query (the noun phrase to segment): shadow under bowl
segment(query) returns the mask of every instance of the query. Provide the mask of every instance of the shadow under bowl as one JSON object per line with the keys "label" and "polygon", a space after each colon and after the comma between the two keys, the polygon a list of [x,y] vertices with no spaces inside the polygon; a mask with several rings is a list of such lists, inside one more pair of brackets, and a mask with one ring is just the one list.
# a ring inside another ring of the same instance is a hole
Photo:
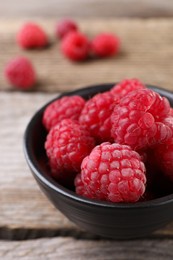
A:
{"label": "shadow under bowl", "polygon": [[[69,219],[83,229],[92,233],[106,237],[117,239],[126,239],[144,237],[156,230],[164,226],[168,223],[173,220],[173,193],[163,197],[143,202],[131,203],[112,203],[101,201],[91,200],[77,195],[75,192],[64,187],[59,184],[51,177],[44,148],[45,139],[47,134],[42,124],[42,119],[43,113],[47,105],[56,99],[54,99],[44,106],[33,116],[26,129],[24,137],[24,151],[27,162],[33,175],[41,189],[54,206],[58,209]],[[97,93],[109,90],[114,84],[103,84],[89,87],[66,93],[56,98],[59,98],[65,95],[79,95],[87,99],[91,97]],[[161,95],[167,97],[170,102],[171,106],[173,106],[173,93],[157,87],[147,85],[147,87],[157,92]]]}

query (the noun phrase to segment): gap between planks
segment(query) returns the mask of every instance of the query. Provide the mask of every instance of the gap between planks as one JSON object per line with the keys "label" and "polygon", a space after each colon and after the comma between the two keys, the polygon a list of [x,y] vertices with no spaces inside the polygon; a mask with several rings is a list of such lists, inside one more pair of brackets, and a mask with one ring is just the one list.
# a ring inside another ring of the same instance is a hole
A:
{"label": "gap between planks", "polygon": [[[95,234],[89,233],[74,226],[74,228],[72,227],[66,228],[64,227],[56,229],[50,229],[52,228],[47,229],[43,229],[33,228],[34,229],[28,228],[17,228],[11,229],[13,228],[0,227],[0,242],[1,240],[8,241],[15,241],[32,240],[36,240],[42,238],[51,238],[66,237],[70,237],[75,239],[86,240],[91,240],[96,241],[105,240],[106,238],[101,236]],[[172,232],[161,231],[157,231],[143,238],[138,238],[138,240],[147,239],[157,240],[164,239],[162,240],[168,239],[173,240],[173,236]],[[112,240],[112,241],[117,239],[115,239],[107,238],[107,239]]]}

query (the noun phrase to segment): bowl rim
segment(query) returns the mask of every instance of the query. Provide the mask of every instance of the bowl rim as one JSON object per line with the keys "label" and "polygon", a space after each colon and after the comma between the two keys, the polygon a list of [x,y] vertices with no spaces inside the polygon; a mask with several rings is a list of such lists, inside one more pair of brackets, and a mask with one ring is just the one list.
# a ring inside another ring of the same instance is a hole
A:
{"label": "bowl rim", "polygon": [[[44,186],[48,187],[58,193],[70,199],[80,203],[84,203],[87,205],[107,208],[122,209],[133,209],[142,208],[157,207],[163,205],[170,204],[168,203],[173,203],[173,193],[159,198],[153,199],[146,201],[137,202],[133,203],[122,203],[124,202],[116,203],[111,202],[89,199],[78,195],[73,191],[68,189],[57,183],[54,179],[49,176],[43,176],[37,162],[32,153],[30,138],[30,132],[32,132],[33,127],[38,118],[41,116],[45,108],[51,103],[57,99],[65,95],[74,95],[78,93],[78,91],[87,91],[96,88],[100,87],[102,90],[106,87],[112,87],[117,83],[106,83],[104,84],[96,84],[81,88],[76,89],[65,93],[63,93],[52,99],[44,105],[38,110],[34,113],[26,127],[24,134],[23,143],[23,147],[25,158],[36,180],[40,181]],[[147,87],[153,89],[158,90],[163,97],[166,92],[173,96],[173,92],[150,84],[146,84]]]}

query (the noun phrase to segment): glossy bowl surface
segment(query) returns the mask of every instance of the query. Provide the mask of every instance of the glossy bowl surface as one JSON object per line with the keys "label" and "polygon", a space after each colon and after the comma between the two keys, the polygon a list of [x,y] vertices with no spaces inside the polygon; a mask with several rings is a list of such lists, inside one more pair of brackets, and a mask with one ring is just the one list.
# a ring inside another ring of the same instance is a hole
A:
{"label": "glossy bowl surface", "polygon": [[[118,239],[127,239],[140,237],[144,237],[156,230],[162,227],[173,220],[173,190],[172,194],[156,199],[144,202],[130,203],[111,203],[92,200],[76,195],[74,191],[68,189],[62,186],[50,177],[44,146],[44,142],[46,137],[46,132],[42,124],[42,118],[43,112],[46,106],[54,100],[51,101],[36,112],[27,126],[24,137],[24,151],[27,162],[35,179],[43,192],[54,205],[58,209],[68,218],[82,228],[92,233],[107,237]],[[96,85],[76,90],[57,97],[58,99],[64,95],[80,95],[86,99],[90,98],[97,93],[109,90],[114,84],[105,84],[101,85]],[[160,88],[148,85],[148,87],[168,98],[173,107],[173,93]]]}

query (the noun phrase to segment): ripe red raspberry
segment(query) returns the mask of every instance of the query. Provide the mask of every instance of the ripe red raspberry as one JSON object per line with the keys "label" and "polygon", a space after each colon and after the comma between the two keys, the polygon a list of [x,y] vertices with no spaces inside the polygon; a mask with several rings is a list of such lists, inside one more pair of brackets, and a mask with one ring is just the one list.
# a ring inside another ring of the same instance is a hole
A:
{"label": "ripe red raspberry", "polygon": [[70,32],[78,31],[78,27],[76,23],[73,20],[69,19],[65,19],[61,20],[59,23],[58,22],[56,26],[55,33],[57,37],[58,38],[62,38],[68,34]]}
{"label": "ripe red raspberry", "polygon": [[165,176],[169,177],[169,179],[173,181],[173,137],[166,142],[166,143],[156,146],[154,150],[154,154],[157,162],[158,167],[162,170],[165,175]]}
{"label": "ripe red raspberry", "polygon": [[89,154],[91,150],[95,145],[94,140],[89,134],[89,132],[85,130],[76,122],[70,119],[64,119],[54,127],[50,131],[47,136],[46,140],[45,145],[46,152],[48,157],[53,177],[64,184],[73,182],[75,174],[80,171],[80,166],[82,161],[85,156]]}
{"label": "ripe red raspberry", "polygon": [[61,46],[62,53],[68,58],[71,60],[76,61],[81,61],[85,60],[88,56],[89,52],[89,43],[87,37],[79,32],[72,32],[62,39]]}
{"label": "ripe red raspberry", "polygon": [[118,103],[118,99],[116,99],[110,92],[106,92],[104,93],[100,93],[96,95],[92,98],[90,99],[86,102],[84,107],[79,118],[79,121],[82,126],[89,130],[91,134],[98,142],[103,141],[112,141],[111,134],[111,114],[116,103]]}
{"label": "ripe red raspberry", "polygon": [[23,25],[23,26],[20,30],[17,35],[17,43],[23,48],[27,48],[25,49],[32,48],[40,48],[45,47],[48,43],[48,38],[46,34],[40,26],[34,23],[27,23]]}
{"label": "ripe red raspberry", "polygon": [[112,136],[116,142],[129,145],[136,150],[149,147],[155,145],[159,143],[163,143],[167,140],[171,138],[173,134],[172,130],[169,124],[163,122],[170,111],[170,107],[169,102],[165,97],[161,97],[158,93],[148,89],[139,89],[128,94],[120,100],[119,104],[115,107],[111,117],[112,123]]}
{"label": "ripe red raspberry", "polygon": [[[81,187],[81,183],[77,181],[75,183],[78,194],[85,196],[85,189],[86,188],[87,196],[94,199],[105,200],[113,202],[134,202],[138,201],[140,197],[144,194],[145,190],[146,177],[145,174],[145,167],[138,153],[132,150],[129,146],[117,144],[103,143],[95,147],[88,156],[83,159],[81,166],[81,179],[84,185],[84,189],[77,187],[79,186]],[[84,194],[81,193],[84,191]]]}
{"label": "ripe red raspberry", "polygon": [[84,106],[85,102],[85,101],[82,97],[75,95],[77,96],[65,96],[61,98],[56,100],[47,106],[44,112],[43,117],[43,124],[47,130],[49,130],[63,119],[68,119],[78,120],[80,114]]}
{"label": "ripe red raspberry", "polygon": [[133,90],[141,89],[145,88],[145,85],[137,79],[126,79],[122,81],[117,84],[111,89],[111,93],[114,95],[116,95],[120,98],[124,97],[124,96],[130,92],[135,91]]}
{"label": "ripe red raspberry", "polygon": [[7,79],[14,87],[24,90],[30,89],[35,84],[36,80],[36,75],[33,67],[31,63],[27,58],[23,57],[17,57],[9,62],[6,66],[4,73]]}
{"label": "ripe red raspberry", "polygon": [[117,54],[120,48],[120,42],[119,38],[115,35],[110,34],[106,33],[101,33],[94,38],[91,43],[91,49],[94,54],[99,57],[109,57],[114,55]]}

